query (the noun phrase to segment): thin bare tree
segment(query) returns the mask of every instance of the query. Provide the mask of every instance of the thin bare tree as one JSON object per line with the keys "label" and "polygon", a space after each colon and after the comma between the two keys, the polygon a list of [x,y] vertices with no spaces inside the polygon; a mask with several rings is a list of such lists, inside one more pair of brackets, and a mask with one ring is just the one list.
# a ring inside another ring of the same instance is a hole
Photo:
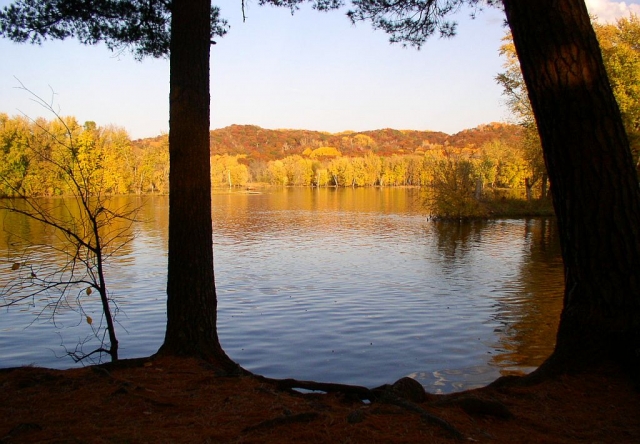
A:
{"label": "thin bare tree", "polygon": [[[88,360],[99,363],[106,354],[115,362],[118,358],[118,340],[116,336],[115,317],[118,312],[117,304],[108,291],[105,274],[106,263],[133,240],[132,225],[135,221],[138,209],[128,206],[117,207],[112,199],[103,193],[101,156],[98,149],[90,155],[78,142],[79,128],[54,110],[53,101],[47,102],[20,83],[20,88],[30,94],[31,98],[55,117],[52,125],[48,125],[39,120],[32,120],[33,128],[27,140],[29,153],[38,164],[64,180],[69,194],[60,199],[42,199],[31,196],[1,175],[0,181],[12,189],[15,197],[1,200],[0,210],[22,216],[42,225],[54,235],[54,241],[46,244],[37,244],[34,239],[11,233],[22,249],[19,257],[10,259],[10,277],[0,289],[0,308],[23,304],[36,305],[44,301],[37,314],[38,318],[46,317],[56,325],[56,317],[68,309],[77,312],[92,332],[72,350],[66,349],[66,354],[77,362]],[[96,294],[101,306],[102,318],[95,321],[85,310],[85,304],[96,300]],[[93,337],[100,343],[88,351],[83,350],[85,345],[92,342]]]}

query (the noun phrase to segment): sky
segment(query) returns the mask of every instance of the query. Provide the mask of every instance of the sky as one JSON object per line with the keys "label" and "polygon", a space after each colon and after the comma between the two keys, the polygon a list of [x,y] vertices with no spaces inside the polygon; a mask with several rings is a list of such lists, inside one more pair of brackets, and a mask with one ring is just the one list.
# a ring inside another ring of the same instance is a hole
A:
{"label": "sky", "polygon": [[[211,48],[211,129],[237,124],[251,124],[271,129],[286,128],[335,132],[372,130],[386,128],[441,131],[451,134],[486,123],[508,121],[510,117],[495,77],[503,68],[498,48],[505,33],[503,12],[488,7],[472,20],[467,9],[457,14],[458,34],[452,39],[431,38],[420,50],[389,44],[387,35],[381,31],[374,31],[369,23],[351,24],[343,10],[323,14],[305,7],[292,16],[287,8],[259,7],[256,0],[246,2],[246,22],[242,21],[241,0],[220,0],[215,3],[232,28]],[[52,115],[33,101],[28,93],[18,88],[21,84],[51,103],[59,114],[75,116],[80,122],[91,120],[100,125],[115,125],[126,129],[133,139],[156,136],[168,132],[169,62],[165,59],[144,59],[141,63],[128,54],[114,54],[103,46],[83,46],[75,40],[49,41],[40,46],[14,43],[0,38],[0,113],[52,119]],[[586,0],[590,13],[602,21],[612,21],[631,12],[640,13],[640,1]],[[0,7],[8,5],[11,0],[0,0]]]}

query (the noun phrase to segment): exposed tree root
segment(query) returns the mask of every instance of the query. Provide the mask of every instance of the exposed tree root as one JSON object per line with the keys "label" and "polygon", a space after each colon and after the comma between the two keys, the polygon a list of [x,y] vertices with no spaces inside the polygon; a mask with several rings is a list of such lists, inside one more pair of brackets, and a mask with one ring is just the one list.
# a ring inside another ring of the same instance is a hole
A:
{"label": "exposed tree root", "polygon": [[275,385],[278,389],[292,391],[290,390],[300,389],[330,393],[338,393],[364,401],[377,402],[391,404],[419,414],[425,422],[438,426],[458,439],[463,439],[464,435],[452,425],[443,419],[436,416],[430,413],[415,403],[401,397],[393,387],[397,384],[391,385],[385,385],[372,390],[365,387],[345,384],[314,382],[316,381],[303,381],[292,379],[279,380],[256,375],[253,375],[261,381]]}
{"label": "exposed tree root", "polygon": [[[328,393],[337,393],[356,400],[391,404],[419,414],[424,422],[438,426],[457,439],[463,439],[464,435],[450,423],[422,408],[418,403],[426,401],[428,396],[420,384],[408,378],[402,378],[391,385],[385,385],[372,389],[362,386],[291,379],[276,379],[254,374],[232,361],[233,366],[225,359],[223,363],[206,359],[201,361],[204,367],[216,372],[220,376],[250,376],[262,382],[270,384],[283,391],[294,391],[298,389]],[[510,412],[503,406],[496,406],[487,401],[476,399],[461,398],[444,402],[457,405],[470,414],[486,414],[506,418],[510,417]],[[153,356],[149,358],[130,359],[94,366],[95,371],[106,376],[111,376],[110,371],[116,368],[129,368],[145,366],[153,360]],[[253,429],[268,428],[292,422],[310,422],[316,417],[304,415],[285,416],[265,421],[249,428]]]}
{"label": "exposed tree root", "polygon": [[391,392],[385,392],[377,401],[395,405],[414,412],[418,413],[424,422],[435,425],[450,433],[454,437],[457,439],[465,439],[464,435],[456,428],[448,422],[441,418],[430,413],[418,405],[412,402],[397,396]]}

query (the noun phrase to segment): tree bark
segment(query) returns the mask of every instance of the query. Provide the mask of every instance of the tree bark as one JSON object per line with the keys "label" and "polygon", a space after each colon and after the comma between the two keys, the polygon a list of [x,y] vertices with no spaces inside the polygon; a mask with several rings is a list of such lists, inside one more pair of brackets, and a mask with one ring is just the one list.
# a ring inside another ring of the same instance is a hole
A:
{"label": "tree bark", "polygon": [[209,132],[210,104],[209,81],[210,47],[210,0],[173,0],[172,7],[170,54],[170,126],[169,141],[170,163],[170,191],[167,302],[167,328],[164,342],[158,353],[200,357],[225,365],[234,365],[221,348],[218,337],[216,324],[217,304],[213,264]]}
{"label": "tree bark", "polygon": [[622,120],[606,74],[598,44],[583,0],[503,0],[505,10],[540,134],[560,235],[565,271],[564,306],[558,331],[555,351],[540,370],[567,371],[583,369],[612,358],[629,362],[637,355],[640,326],[640,190]]}

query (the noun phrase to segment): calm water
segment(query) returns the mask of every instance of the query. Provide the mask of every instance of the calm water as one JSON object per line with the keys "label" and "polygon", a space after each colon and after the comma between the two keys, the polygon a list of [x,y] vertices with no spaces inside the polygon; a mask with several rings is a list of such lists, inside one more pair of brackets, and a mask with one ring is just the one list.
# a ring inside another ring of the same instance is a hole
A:
{"label": "calm water", "polygon": [[[215,275],[219,301],[218,327],[222,345],[231,357],[251,371],[274,377],[289,377],[375,386],[406,376],[415,377],[434,393],[484,385],[504,373],[531,371],[551,352],[562,301],[563,275],[555,221],[542,219],[448,223],[428,221],[418,190],[376,189],[293,189],[251,194],[238,192],[213,195]],[[107,280],[120,309],[117,317],[122,358],[154,354],[162,342],[166,317],[165,300],[168,199],[164,197],[146,198],[134,240],[110,266]],[[0,367],[30,364],[60,368],[75,365],[64,355],[65,347],[71,349],[91,332],[83,317],[70,311],[60,314],[53,326],[46,310],[39,320],[33,314],[42,312],[45,301],[35,301],[34,306],[14,307],[0,311]],[[39,227],[12,216],[0,218],[1,279],[7,280],[12,263],[24,253],[16,240],[21,236],[47,244],[55,241]],[[100,319],[98,307],[90,304],[84,307],[94,319]]]}

